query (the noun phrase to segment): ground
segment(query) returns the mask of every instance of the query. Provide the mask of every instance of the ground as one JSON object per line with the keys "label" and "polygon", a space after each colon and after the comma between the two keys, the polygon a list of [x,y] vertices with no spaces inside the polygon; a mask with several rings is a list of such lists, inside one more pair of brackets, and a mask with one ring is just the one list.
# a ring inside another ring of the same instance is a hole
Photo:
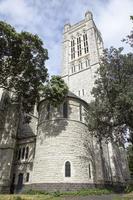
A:
{"label": "ground", "polygon": [[72,196],[67,196],[63,195],[62,197],[62,195],[58,197],[56,197],[53,195],[0,195],[0,200],[133,200],[133,192],[132,192],[128,194],[116,194],[100,195],[93,195],[81,196],[75,195],[77,196],[70,195]]}

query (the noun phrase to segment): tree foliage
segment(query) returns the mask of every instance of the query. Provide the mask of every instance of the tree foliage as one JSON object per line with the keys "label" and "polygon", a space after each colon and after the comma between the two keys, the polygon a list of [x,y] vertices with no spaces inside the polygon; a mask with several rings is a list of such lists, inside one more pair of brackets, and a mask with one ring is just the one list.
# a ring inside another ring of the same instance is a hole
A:
{"label": "tree foliage", "polygon": [[47,50],[43,48],[43,43],[40,38],[36,35],[32,35],[31,33],[25,32],[17,33],[14,28],[4,22],[0,22],[0,47],[1,45],[0,54],[0,87],[5,89],[11,92],[11,90],[16,99],[23,104],[23,109],[27,112],[29,112],[37,99],[39,98],[39,93],[38,88],[47,80],[48,76],[47,70],[45,66],[45,62],[48,58]]}
{"label": "tree foliage", "polygon": [[133,178],[133,145],[129,145],[127,148],[127,155],[129,166],[130,171]]}
{"label": "tree foliage", "polygon": [[26,32],[17,33],[13,27],[9,25],[4,22],[0,21],[0,80],[0,88],[3,88],[8,91],[12,94],[12,100],[18,101],[21,105],[21,109],[23,108],[23,112],[29,113],[32,109],[33,105],[39,100],[40,96],[44,92],[43,96],[52,99],[54,103],[60,103],[67,92],[67,87],[63,80],[58,76],[53,76],[51,80],[49,81],[47,68],[45,66],[45,62],[48,58],[48,54],[47,50],[43,47],[43,43],[41,39],[36,35]]}
{"label": "tree foliage", "polygon": [[[122,54],[123,48],[116,49],[112,47],[109,49],[104,49],[103,56],[101,60],[100,66],[97,72],[97,79],[95,82],[95,86],[92,91],[94,97],[94,101],[89,104],[88,119],[88,126],[90,131],[97,136],[109,138],[112,137],[116,139],[121,139],[123,134],[127,132],[127,127],[130,131],[130,141],[133,142],[133,54],[131,53],[126,54]],[[127,42],[132,46],[133,36],[131,31],[131,35],[127,37]]]}
{"label": "tree foliage", "polygon": [[68,88],[63,79],[59,76],[52,76],[50,81],[46,85],[43,89],[43,92],[42,97],[46,98],[47,99],[55,106],[57,106],[59,103],[60,101],[60,103],[63,102],[64,98],[65,98],[67,93],[68,93]]}

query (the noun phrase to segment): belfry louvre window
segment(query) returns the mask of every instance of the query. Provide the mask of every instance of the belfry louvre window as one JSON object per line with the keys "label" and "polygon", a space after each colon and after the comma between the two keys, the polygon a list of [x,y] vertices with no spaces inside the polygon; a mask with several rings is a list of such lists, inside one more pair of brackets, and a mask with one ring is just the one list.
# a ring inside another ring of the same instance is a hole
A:
{"label": "belfry louvre window", "polygon": [[65,177],[71,177],[71,165],[69,161],[68,160],[65,164]]}
{"label": "belfry louvre window", "polygon": [[63,118],[67,118],[68,116],[68,102],[66,100],[63,105]]}
{"label": "belfry louvre window", "polygon": [[89,52],[88,45],[88,41],[87,34],[84,34],[83,36],[84,48],[84,52],[85,54]]}
{"label": "belfry louvre window", "polygon": [[72,40],[71,41],[71,60],[75,59],[75,43],[74,39]]}
{"label": "belfry louvre window", "polygon": [[77,49],[78,57],[82,55],[81,44],[81,37],[78,37],[77,40]]}

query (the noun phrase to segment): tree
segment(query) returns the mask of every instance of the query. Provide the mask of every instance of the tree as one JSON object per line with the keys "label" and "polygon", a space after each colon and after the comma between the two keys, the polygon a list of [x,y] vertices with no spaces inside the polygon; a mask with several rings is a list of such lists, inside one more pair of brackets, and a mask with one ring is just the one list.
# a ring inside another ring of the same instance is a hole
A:
{"label": "tree", "polygon": [[47,83],[49,84],[44,85],[46,86],[42,88],[42,97],[46,98],[47,99],[55,106],[56,106],[60,103],[63,102],[64,98],[65,98],[67,93],[68,93],[68,88],[63,79],[59,76],[52,76],[49,82]]}
{"label": "tree", "polygon": [[14,28],[4,22],[0,22],[0,47],[1,45],[0,54],[0,88],[4,88],[8,91],[12,92],[15,97],[18,101],[22,103],[22,107],[24,111],[29,112],[37,99],[39,98],[39,93],[38,88],[47,80],[48,76],[47,70],[45,66],[45,62],[48,58],[47,50],[43,48],[43,43],[37,35],[32,35],[31,33],[25,32],[17,33]]}
{"label": "tree", "polygon": [[129,145],[127,148],[127,156],[129,165],[130,173],[131,171],[131,176],[133,176],[133,145]]}
{"label": "tree", "polygon": [[[88,117],[88,126],[90,131],[97,136],[109,138],[112,137],[116,139],[122,139],[123,134],[127,132],[128,128],[130,131],[130,140],[133,144],[133,53],[126,54],[122,54],[122,48],[116,49],[112,47],[108,51],[108,49],[104,50],[102,59],[101,60],[100,66],[97,72],[98,78],[95,82],[95,86],[92,91],[94,97],[94,101],[89,104],[89,109],[87,119]],[[132,31],[131,34],[127,37],[126,41],[132,46],[133,36]]]}
{"label": "tree", "polygon": [[[13,98],[21,104],[21,108],[24,112],[29,113],[32,109],[33,105],[38,101],[42,92],[46,92],[48,94],[48,85],[47,88],[43,85],[47,83],[49,85],[51,82],[53,90],[51,94],[54,98],[53,100],[54,102],[57,96],[58,103],[60,102],[67,91],[66,89],[67,87],[64,82],[61,78],[54,78],[53,77],[49,84],[48,78],[48,72],[45,66],[45,62],[48,58],[48,54],[47,50],[43,48],[43,43],[39,37],[30,33],[26,32],[17,33],[13,27],[1,21],[0,24],[0,47],[1,45],[0,52],[0,88],[3,88],[13,94]],[[57,86],[54,86],[54,82],[55,84]]]}

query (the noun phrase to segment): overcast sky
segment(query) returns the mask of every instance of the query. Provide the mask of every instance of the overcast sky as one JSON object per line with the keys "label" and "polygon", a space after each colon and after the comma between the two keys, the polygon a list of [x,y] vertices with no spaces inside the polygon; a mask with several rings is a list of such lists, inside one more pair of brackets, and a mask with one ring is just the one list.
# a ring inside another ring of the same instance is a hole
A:
{"label": "overcast sky", "polygon": [[78,22],[83,19],[86,11],[89,10],[93,13],[94,20],[99,30],[101,31],[104,42],[104,46],[107,47],[113,46],[117,47],[121,46],[125,46],[126,50],[129,50],[125,44],[121,43],[121,39],[125,37],[130,31],[132,26],[130,19],[130,15],[133,15],[133,0],[0,0],[0,20],[3,20],[15,27],[17,31],[28,31],[33,33],[38,34],[43,41],[45,46],[48,50],[49,55],[49,59],[46,63],[50,74],[59,74],[61,66],[61,49],[62,35],[64,24],[67,23],[73,24]]}

